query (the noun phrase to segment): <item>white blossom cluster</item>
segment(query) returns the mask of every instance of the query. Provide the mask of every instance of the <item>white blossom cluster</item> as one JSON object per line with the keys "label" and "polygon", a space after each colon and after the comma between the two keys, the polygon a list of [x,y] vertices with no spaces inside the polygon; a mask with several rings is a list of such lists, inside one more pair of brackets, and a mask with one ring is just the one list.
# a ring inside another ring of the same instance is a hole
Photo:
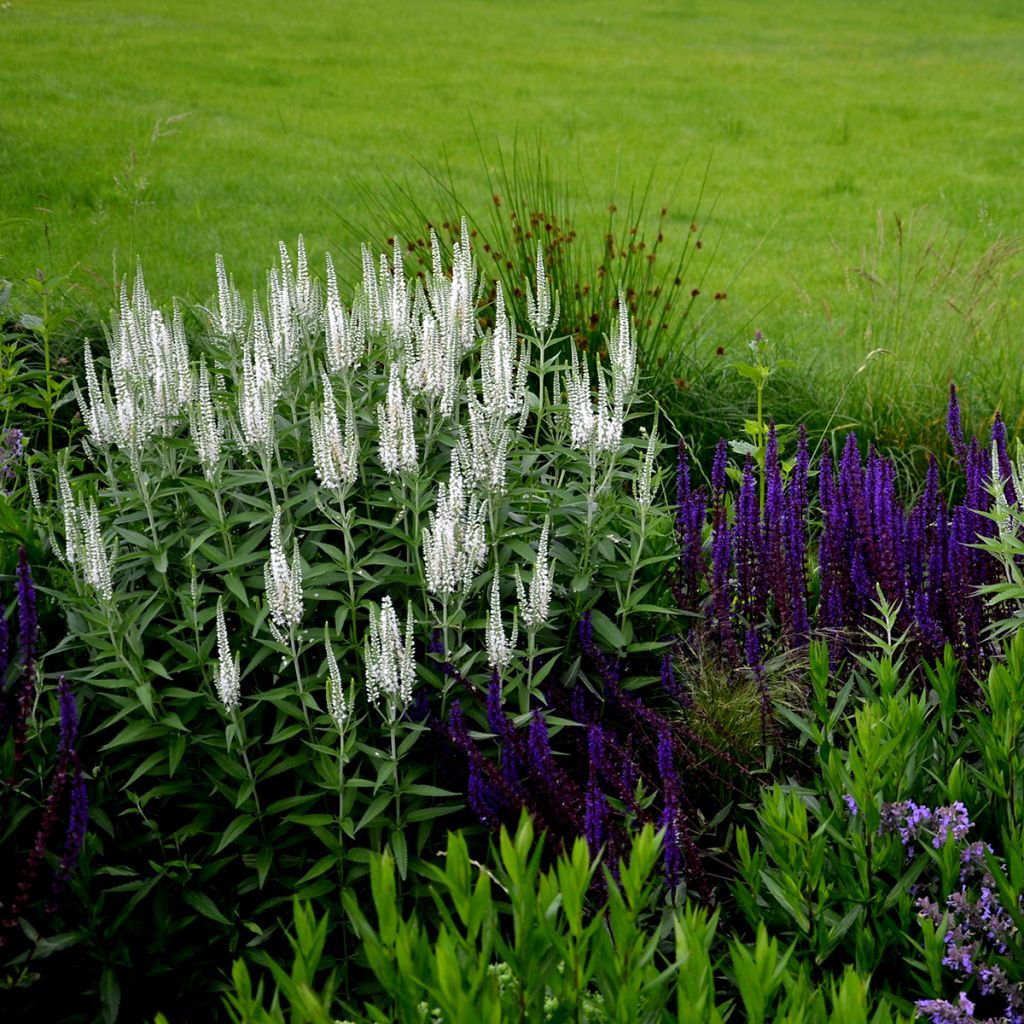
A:
{"label": "white blossom cluster", "polygon": [[550,522],[546,518],[540,537],[532,578],[527,592],[517,568],[516,581],[517,596],[519,608],[519,617],[528,630],[536,630],[546,621],[549,614],[553,583],[553,560],[549,562],[548,557]]}
{"label": "white blossom cluster", "polygon": [[270,556],[264,568],[266,598],[273,626],[285,632],[299,625],[303,611],[302,571],[298,540],[294,541],[292,560],[290,566],[283,550],[281,534],[281,509],[274,513],[271,529]]}
{"label": "white blossom cluster", "polygon": [[469,495],[457,450],[452,453],[449,482],[440,484],[435,510],[429,515],[429,524],[423,535],[423,554],[427,586],[429,593],[445,597],[469,588],[475,575],[485,562],[487,551],[485,523],[486,506],[474,495]]}
{"label": "white blossom cluster", "polygon": [[608,373],[600,365],[596,368],[597,388],[596,408],[592,395],[592,384],[589,367],[585,359],[580,359],[573,345],[571,349],[571,367],[564,377],[571,441],[573,448],[587,451],[593,462],[599,453],[616,450],[622,439],[626,407],[634,392],[636,380],[636,349],[631,334],[626,300],[620,291],[618,325],[608,342]]}
{"label": "white blossom cluster", "polygon": [[414,640],[413,635],[414,623],[412,605],[408,606],[405,632],[403,636],[390,596],[384,595],[379,610],[371,608],[370,626],[365,651],[366,683],[369,699],[375,704],[383,700],[387,706],[387,717],[393,718],[411,703],[415,674]]}
{"label": "white blossom cluster", "polygon": [[212,400],[210,375],[203,355],[197,372],[193,399],[189,406],[190,431],[204,474],[211,482],[215,477],[220,465],[221,451],[225,435],[224,424]]}
{"label": "white blossom cluster", "polygon": [[637,502],[641,508],[646,511],[651,507],[653,499],[652,486],[655,458],[657,453],[657,430],[655,426],[651,431],[635,492]]}
{"label": "white blossom cluster", "polygon": [[521,417],[526,405],[527,359],[525,349],[517,344],[517,335],[514,321],[508,316],[502,287],[499,281],[496,286],[495,315],[495,327],[490,337],[483,339],[480,360],[482,405],[490,417]]}
{"label": "white blossom cluster", "polygon": [[171,433],[191,401],[193,388],[188,348],[180,309],[175,303],[170,327],[160,311],[151,305],[140,266],[129,301],[127,283],[122,284],[119,315],[114,324],[110,345],[110,375],[101,384],[88,342],[85,349],[86,398],[76,384],[76,396],[92,447],[104,448],[113,444],[128,453],[133,467],[137,469],[145,443],[154,435]]}
{"label": "white blossom cluster", "polygon": [[474,398],[468,400],[469,429],[459,426],[460,441],[457,450],[458,459],[466,474],[473,484],[493,497],[505,493],[509,450],[514,435],[504,416],[488,416],[485,408]]}
{"label": "white blossom cluster", "polygon": [[64,558],[70,568],[80,568],[84,582],[107,602],[113,598],[113,588],[110,557],[103,539],[99,512],[94,499],[90,497],[87,502],[75,500],[63,465],[58,471],[58,493],[65,534]]}
{"label": "white blossom cluster", "polygon": [[357,476],[359,448],[355,424],[355,415],[350,392],[347,396],[343,428],[338,417],[334,390],[327,373],[321,370],[323,401],[319,411],[311,409],[310,426],[315,472],[321,485],[326,488],[336,489],[353,484]]}
{"label": "white blossom cluster", "polygon": [[538,242],[536,265],[536,293],[528,285],[527,304],[527,317],[536,335],[540,337],[553,333],[558,324],[560,313],[558,294],[553,294],[548,283],[541,245]]}
{"label": "white blossom cluster", "polygon": [[327,298],[324,314],[327,367],[332,374],[344,376],[354,371],[359,365],[366,352],[366,325],[364,311],[358,302],[354,304],[351,312],[347,312],[340,297],[332,255],[328,252],[325,256],[327,276]]}
{"label": "white blossom cluster", "polygon": [[240,656],[237,654],[232,658],[223,608],[223,599],[218,599],[216,618],[216,634],[218,654],[218,674],[216,680],[217,695],[227,711],[231,711],[240,705]]}
{"label": "white blossom cluster", "polygon": [[515,651],[518,637],[518,627],[514,619],[511,636],[506,635],[502,621],[499,574],[495,571],[490,594],[490,604],[485,635],[488,665],[493,669],[500,671],[504,670],[510,662]]}
{"label": "white blossom cluster", "polygon": [[414,472],[419,468],[415,436],[412,404],[405,394],[397,364],[392,363],[386,401],[378,405],[379,451],[381,463],[388,475],[397,475],[403,472]]}
{"label": "white blossom cluster", "polygon": [[328,669],[327,690],[327,700],[328,712],[339,732],[343,732],[344,728],[352,713],[352,705],[346,698],[339,668],[327,630],[325,625],[325,638],[324,642]]}

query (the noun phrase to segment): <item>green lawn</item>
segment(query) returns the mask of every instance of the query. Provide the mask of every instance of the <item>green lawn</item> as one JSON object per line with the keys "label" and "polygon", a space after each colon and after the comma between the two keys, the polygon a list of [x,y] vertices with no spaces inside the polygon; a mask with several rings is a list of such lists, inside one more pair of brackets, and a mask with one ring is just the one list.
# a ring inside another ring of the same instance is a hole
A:
{"label": "green lawn", "polygon": [[[876,240],[876,219],[917,213],[918,237],[941,233],[943,253],[962,242],[965,264],[1002,236],[1024,236],[1020,190],[1024,148],[1024,10],[1016,0],[827,3],[672,2],[421,0],[385,4],[294,1],[288,4],[109,1],[101,5],[61,0],[44,5],[14,0],[0,7],[4,55],[0,113],[0,275],[18,280],[39,267],[96,284],[100,304],[109,302],[108,282],[141,254],[153,296],[177,294],[205,300],[213,289],[213,253],[223,252],[239,281],[258,280],[280,240],[304,233],[312,252],[354,246],[336,211],[359,221],[359,190],[386,178],[449,168],[460,195],[470,205],[489,201],[477,135],[489,160],[515,139],[542,140],[553,163],[603,208],[618,181],[641,182],[656,167],[656,203],[685,167],[675,226],[682,233],[709,158],[710,230],[721,234],[715,285],[722,288],[754,256],[728,294],[734,324],[753,318],[770,333],[812,354],[855,333],[851,359],[880,339],[865,339],[845,273]],[[186,112],[174,135],[149,141],[156,122]]]}

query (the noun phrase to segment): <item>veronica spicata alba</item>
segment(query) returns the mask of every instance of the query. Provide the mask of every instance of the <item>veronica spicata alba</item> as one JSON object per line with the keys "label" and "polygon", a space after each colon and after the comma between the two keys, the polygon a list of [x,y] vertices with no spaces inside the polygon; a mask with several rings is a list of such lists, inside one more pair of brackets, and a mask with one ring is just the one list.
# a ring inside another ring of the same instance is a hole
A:
{"label": "veronica spicata alba", "polygon": [[303,611],[302,571],[298,540],[294,541],[292,562],[289,566],[283,549],[281,535],[281,509],[274,513],[271,529],[270,556],[264,568],[266,597],[272,623],[279,631],[286,631],[299,625]]}
{"label": "veronica spicata alba", "polygon": [[496,282],[495,323],[493,333],[482,342],[480,366],[482,403],[489,416],[517,417],[522,415],[526,402],[526,382],[527,368],[525,351],[521,349],[517,352],[517,337],[515,325],[507,313],[501,282]]}
{"label": "veronica spicata alba", "polygon": [[540,627],[546,620],[549,614],[553,581],[553,560],[548,562],[548,556],[550,521],[546,518],[539,541],[532,579],[530,583],[528,596],[517,567],[516,586],[520,617],[527,629],[534,630]]}
{"label": "veronica spicata alba", "polygon": [[237,653],[232,659],[223,609],[223,600],[219,598],[216,615],[216,631],[218,654],[218,674],[216,680],[216,687],[218,696],[226,710],[230,711],[239,706],[240,702],[240,657]]}
{"label": "veronica spicata alba", "polygon": [[653,472],[657,446],[657,431],[655,426],[651,431],[636,488],[636,499],[640,507],[645,511],[649,509],[653,501],[652,488]]}
{"label": "veronica spicata alba", "polygon": [[81,561],[85,582],[93,588],[101,598],[110,601],[113,596],[113,590],[110,561],[102,535],[99,513],[94,500],[90,497],[88,507],[80,507],[77,517],[81,528],[83,542],[83,556]]}
{"label": "veronica spicata alba", "polygon": [[356,478],[359,447],[355,426],[355,416],[350,393],[347,397],[343,430],[338,418],[333,387],[325,371],[321,370],[321,378],[323,399],[319,414],[316,409],[311,410],[310,419],[314,465],[318,480],[323,487],[335,489],[352,484]]}
{"label": "veronica spicata alba", "polygon": [[369,631],[365,651],[367,696],[375,705],[382,700],[386,703],[386,716],[392,720],[411,703],[415,674],[412,605],[408,606],[404,639],[390,596],[385,594],[379,610],[371,608]]}
{"label": "veronica spicata alba", "polygon": [[329,637],[327,626],[325,624],[325,637],[324,641],[328,671],[327,686],[327,701],[328,711],[338,731],[342,732],[352,712],[352,705],[346,700],[339,667]]}
{"label": "veronica spicata alba", "polygon": [[327,274],[327,298],[324,316],[326,331],[326,354],[328,367],[333,374],[345,375],[357,368],[366,350],[365,319],[359,303],[354,303],[351,313],[347,314],[341,301],[332,257],[329,252],[325,255]]}
{"label": "veronica spicata alba", "polygon": [[464,426],[459,426],[460,440],[457,450],[459,462],[465,469],[466,474],[476,486],[492,495],[504,494],[506,487],[506,475],[509,449],[512,439],[512,432],[503,414],[489,415],[476,399],[471,397],[468,403],[470,422],[469,432]]}
{"label": "veronica spicata alba", "polygon": [[429,514],[429,524],[423,533],[423,550],[427,588],[430,593],[446,596],[469,588],[476,573],[485,562],[487,551],[485,522],[486,506],[475,495],[467,497],[465,482],[457,449],[453,450],[449,482],[440,484],[435,510]]}
{"label": "veronica spicata alba", "polygon": [[536,293],[527,282],[527,317],[537,336],[541,337],[553,331],[557,326],[560,314],[559,298],[556,293],[552,302],[552,293],[548,283],[541,245],[538,242],[536,265]]}
{"label": "veronica spicata alba", "polygon": [[378,405],[379,448],[381,462],[388,475],[396,475],[404,471],[414,471],[419,467],[415,439],[413,413],[411,403],[405,396],[397,364],[393,363],[391,367],[386,402]]}
{"label": "veronica spicata alba", "polygon": [[239,342],[244,338],[247,314],[239,293],[235,286],[234,279],[227,274],[222,256],[218,254],[215,259],[218,297],[218,308],[216,313],[210,313],[213,330],[219,337],[229,342]]}
{"label": "veronica spicata alba", "polygon": [[518,637],[517,623],[514,619],[511,637],[506,636],[502,621],[499,579],[498,573],[495,571],[490,594],[490,604],[486,629],[486,644],[488,664],[491,668],[500,671],[507,667],[515,650]]}
{"label": "veronica spicata alba", "polygon": [[280,381],[274,367],[270,337],[259,306],[254,299],[253,320],[241,356],[242,370],[237,399],[238,423],[237,437],[242,448],[269,459],[275,443],[275,413],[280,391]]}
{"label": "veronica spicata alba", "polygon": [[219,466],[221,450],[224,437],[223,424],[214,406],[211,394],[210,377],[203,355],[197,373],[194,398],[189,408],[190,432],[201,464],[207,480],[213,481]]}

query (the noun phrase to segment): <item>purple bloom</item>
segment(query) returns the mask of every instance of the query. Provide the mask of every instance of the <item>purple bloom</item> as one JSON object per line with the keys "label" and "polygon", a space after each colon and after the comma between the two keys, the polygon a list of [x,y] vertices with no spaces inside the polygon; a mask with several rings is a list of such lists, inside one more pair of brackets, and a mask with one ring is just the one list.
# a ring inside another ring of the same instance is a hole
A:
{"label": "purple bloom", "polygon": [[950,387],[950,394],[947,415],[947,431],[955,456],[962,466],[966,466],[967,456],[967,450],[964,443],[959,403],[955,384],[951,382]]}
{"label": "purple bloom", "polygon": [[714,458],[711,481],[715,502],[719,503],[724,497],[727,477],[727,443],[723,437],[717,444]]}
{"label": "purple bloom", "polygon": [[854,797],[850,794],[845,794],[842,799],[851,817],[856,817],[859,813],[859,808]]}
{"label": "purple bloom", "polygon": [[928,1017],[929,1024],[978,1024],[973,1016],[974,1006],[967,997],[965,993],[961,992],[956,1005],[942,999],[924,1000],[918,1000],[915,1005],[919,1013]]}
{"label": "purple bloom", "polygon": [[936,849],[940,849],[945,843],[951,833],[955,842],[961,843],[972,826],[966,809],[962,802],[958,801],[949,806],[937,808],[934,815],[934,822],[935,834],[932,845]]}

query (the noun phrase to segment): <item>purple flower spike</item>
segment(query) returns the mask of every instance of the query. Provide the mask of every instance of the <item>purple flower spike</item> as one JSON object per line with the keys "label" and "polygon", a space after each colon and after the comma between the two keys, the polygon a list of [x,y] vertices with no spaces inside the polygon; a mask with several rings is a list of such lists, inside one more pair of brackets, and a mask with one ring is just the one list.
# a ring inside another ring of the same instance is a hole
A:
{"label": "purple flower spike", "polygon": [[35,651],[38,640],[38,617],[36,603],[36,593],[26,551],[22,546],[19,550],[17,570],[17,584],[19,619],[19,636],[23,664],[28,666],[34,662]]}
{"label": "purple flower spike", "polygon": [[716,503],[723,499],[726,485],[727,475],[726,471],[727,461],[727,444],[724,438],[719,440],[715,453],[711,478],[712,488]]}
{"label": "purple flower spike", "polygon": [[962,466],[966,467],[967,455],[967,449],[964,443],[959,403],[955,383],[950,383],[950,394],[947,415],[947,431],[955,456]]}

